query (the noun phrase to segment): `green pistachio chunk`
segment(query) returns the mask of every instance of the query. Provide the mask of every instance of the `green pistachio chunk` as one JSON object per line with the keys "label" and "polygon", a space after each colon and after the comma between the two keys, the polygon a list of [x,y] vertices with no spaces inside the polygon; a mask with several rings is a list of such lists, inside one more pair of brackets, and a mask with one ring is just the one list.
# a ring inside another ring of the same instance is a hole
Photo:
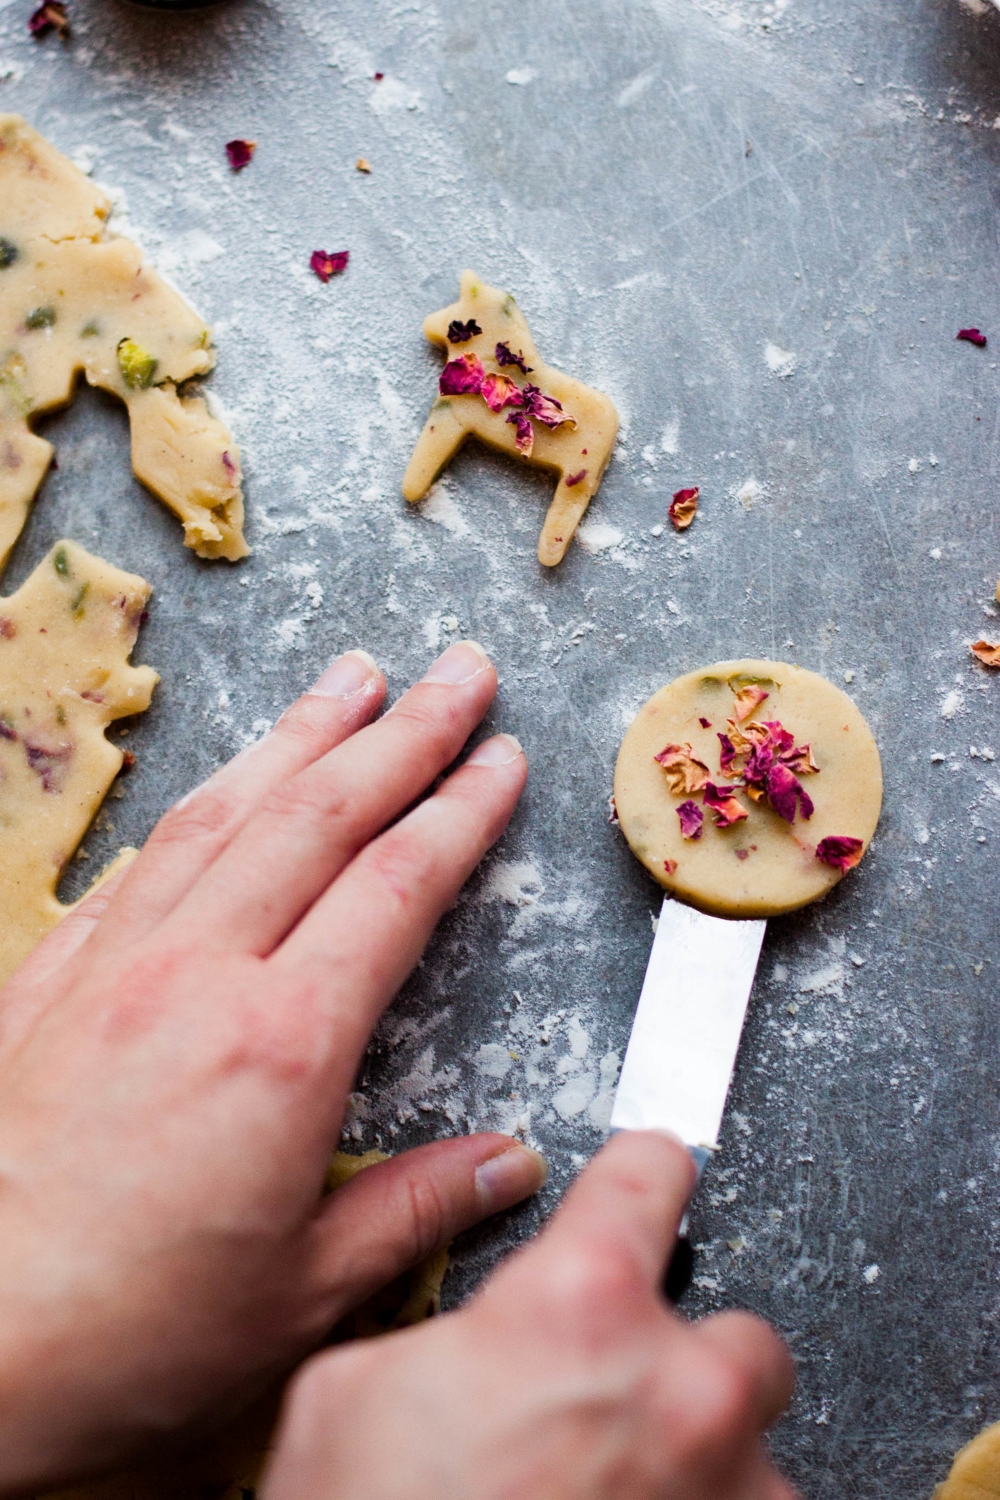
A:
{"label": "green pistachio chunk", "polygon": [[87,338],[99,336],[100,330],[98,324],[95,320],[89,320],[80,331],[80,338]]}
{"label": "green pistachio chunk", "polygon": [[25,325],[28,329],[35,330],[53,327],[56,320],[56,313],[53,306],[41,306],[30,311],[25,318]]}
{"label": "green pistachio chunk", "polygon": [[130,338],[123,338],[117,346],[118,363],[125,385],[132,389],[145,389],[151,384],[158,362],[150,353]]}
{"label": "green pistachio chunk", "polygon": [[63,547],[59,547],[55,552],[53,558],[53,563],[56,573],[62,577],[68,576],[69,572],[69,564],[66,552]]}
{"label": "green pistachio chunk", "polygon": [[9,268],[18,259],[18,250],[12,241],[4,237],[0,236],[0,270]]}

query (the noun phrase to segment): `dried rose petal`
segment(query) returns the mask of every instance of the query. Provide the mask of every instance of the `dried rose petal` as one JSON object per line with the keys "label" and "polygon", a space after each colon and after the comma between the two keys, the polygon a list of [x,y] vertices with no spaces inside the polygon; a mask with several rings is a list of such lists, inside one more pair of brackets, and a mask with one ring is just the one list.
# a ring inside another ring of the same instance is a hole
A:
{"label": "dried rose petal", "polygon": [[720,742],[720,767],[723,774],[729,775],[737,754],[736,748],[727,734],[717,733],[717,737]]}
{"label": "dried rose petal", "polygon": [[226,143],[225,148],[230,166],[234,172],[240,171],[250,163],[256,148],[256,142],[241,138],[236,138]]}
{"label": "dried rose petal", "polygon": [[0,715],[0,739],[11,741],[16,741],[18,737],[17,733],[12,724]]}
{"label": "dried rose petal", "polygon": [[978,347],[984,347],[988,344],[986,336],[982,334],[978,328],[970,327],[971,328],[962,329],[956,334],[956,339],[967,341]]}
{"label": "dried rose petal", "polygon": [[616,800],[613,794],[608,798],[609,816],[608,820],[609,824],[617,825],[619,822]]}
{"label": "dried rose petal", "polygon": [[699,720],[700,726],[706,729],[711,728],[711,721],[704,717],[700,715]]}
{"label": "dried rose petal", "polygon": [[525,375],[532,373],[533,367],[527,366],[522,352],[513,353],[506,342],[498,343],[495,348],[495,357],[500,367],[515,366]]}
{"label": "dried rose petal", "polygon": [[382,81],[385,75],[383,71],[376,71],[373,76],[374,81],[378,82]]}
{"label": "dried rose petal", "polygon": [[534,433],[531,423],[521,411],[508,414],[507,422],[516,426],[515,442],[519,452],[528,458],[533,450]]}
{"label": "dried rose petal", "polygon": [[701,791],[710,781],[709,767],[694,757],[690,743],[680,744],[669,744],[653,758],[662,767],[667,777],[669,790],[676,795]]}
{"label": "dried rose petal", "polygon": [[696,514],[699,495],[699,487],[679,489],[674,495],[668,510],[668,516],[675,529],[679,531],[687,529],[691,524]]}
{"label": "dried rose petal", "polygon": [[843,872],[848,871],[859,863],[864,849],[863,840],[849,836],[827,836],[818,843],[815,851],[817,859],[826,864]]}
{"label": "dried rose petal", "polygon": [[[727,723],[728,736],[738,755],[748,755],[753,748],[753,741],[746,736],[734,718],[728,718]],[[754,726],[746,726],[750,729]]]}
{"label": "dried rose petal", "polygon": [[970,651],[984,664],[991,667],[1000,667],[1000,644],[993,645],[981,639],[971,644]]}
{"label": "dried rose petal", "polygon": [[566,476],[565,483],[567,487],[574,487],[585,479],[588,472],[587,468],[581,470],[571,475]]}
{"label": "dried rose petal", "polygon": [[677,861],[667,858],[663,861],[665,873],[669,876],[673,876],[678,868]]}
{"label": "dried rose petal", "polygon": [[16,626],[14,620],[8,617],[0,616],[0,639],[14,639],[17,633]]}
{"label": "dried rose petal", "polygon": [[717,786],[709,780],[704,789],[703,797],[704,805],[715,814],[716,825],[722,828],[728,827],[739,821],[748,817],[748,811],[733,795],[734,788],[730,786]]}
{"label": "dried rose petal", "polygon": [[349,251],[331,252],[320,250],[314,250],[310,258],[310,267],[323,283],[327,283],[332,276],[342,273],[347,267],[349,259]]}
{"label": "dried rose petal", "polygon": [[700,807],[691,799],[679,805],[677,810],[682,836],[688,840],[694,840],[701,837],[704,820],[704,815]]}
{"label": "dried rose petal", "polygon": [[577,424],[575,418],[564,412],[561,403],[554,398],[544,395],[539,387],[527,383],[523,389],[522,394],[525,411],[532,418],[551,428],[555,428],[564,424],[569,424],[575,428]]}
{"label": "dried rose petal", "polygon": [[737,848],[733,851],[739,860],[744,861],[748,858],[750,850],[746,848]]}
{"label": "dried rose petal", "polygon": [[450,343],[455,344],[467,342],[473,337],[482,333],[482,329],[474,319],[470,319],[464,323],[457,320],[451,320],[447,330],[447,338]]}
{"label": "dried rose petal", "polygon": [[741,723],[749,718],[755,710],[769,695],[766,691],[754,684],[749,684],[738,691],[734,698],[734,715],[737,721]]}
{"label": "dried rose petal", "polygon": [[790,824],[794,820],[798,803],[804,820],[810,818],[814,810],[814,805],[798,780],[786,766],[776,763],[767,771],[765,779],[765,787],[769,802],[776,813]]}
{"label": "dried rose petal", "polygon": [[479,394],[482,390],[484,379],[484,368],[477,355],[471,353],[457,357],[446,364],[439,379],[439,391],[442,395]]}
{"label": "dried rose petal", "polygon": [[41,778],[43,791],[57,793],[61,791],[69,771],[69,762],[73,754],[73,747],[66,744],[50,747],[35,741],[25,740],[25,752],[30,769]]}
{"label": "dried rose petal", "polygon": [[780,758],[783,764],[798,775],[815,774],[820,770],[813,759],[810,744],[802,746],[794,746],[788,751],[781,754]]}
{"label": "dried rose petal", "polygon": [[[499,412],[507,406],[521,407],[522,401],[520,389],[510,377],[500,374],[489,374],[482,382],[480,393],[492,411]],[[466,356],[466,358],[475,358],[475,356]]]}
{"label": "dried rose petal", "polygon": [[42,37],[54,29],[62,38],[69,38],[70,32],[65,3],[61,0],[46,0],[33,12],[28,21],[28,28],[31,35],[37,39]]}

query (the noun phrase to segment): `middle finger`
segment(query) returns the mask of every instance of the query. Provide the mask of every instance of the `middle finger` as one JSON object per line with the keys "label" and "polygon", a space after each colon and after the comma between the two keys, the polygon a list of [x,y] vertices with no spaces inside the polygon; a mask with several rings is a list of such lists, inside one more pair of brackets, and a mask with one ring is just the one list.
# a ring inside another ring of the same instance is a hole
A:
{"label": "middle finger", "polygon": [[410,689],[384,718],[362,730],[269,794],[244,828],[175,909],[163,928],[188,946],[232,949],[262,955],[269,952],[361,848],[406,808],[453,761],[495,697],[496,673],[480,645],[463,641],[446,650],[419,684]]}

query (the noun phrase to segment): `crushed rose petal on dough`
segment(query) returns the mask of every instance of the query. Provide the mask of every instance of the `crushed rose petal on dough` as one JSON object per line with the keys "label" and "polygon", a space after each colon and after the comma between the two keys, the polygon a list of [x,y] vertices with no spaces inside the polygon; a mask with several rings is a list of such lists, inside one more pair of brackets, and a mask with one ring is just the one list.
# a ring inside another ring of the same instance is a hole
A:
{"label": "crushed rose petal on dough", "polygon": [[773,809],[786,821],[790,823],[794,821],[798,804],[804,819],[809,820],[814,810],[814,805],[799,781],[785,765],[777,762],[767,770],[764,776],[764,790]]}
{"label": "crushed rose petal on dough", "polygon": [[695,757],[690,743],[668,745],[653,758],[664,769],[670,791],[676,795],[701,791],[710,781],[710,768]]}
{"label": "crushed rose petal on dough", "polygon": [[[498,412],[508,406],[520,407],[521,403],[521,393],[519,387],[510,377],[500,374],[490,374],[483,379],[480,389],[480,393],[492,411]],[[476,356],[465,356],[470,359]]]}
{"label": "crushed rose petal on dough", "polygon": [[675,529],[679,531],[687,529],[691,524],[697,511],[698,501],[700,492],[698,487],[682,488],[673,494],[673,498],[668,510],[668,516]]}
{"label": "crushed rose petal on dough", "polygon": [[671,876],[676,873],[678,866],[676,861],[669,858],[665,858],[663,863],[666,874]]}
{"label": "crushed rose petal on dough", "polygon": [[683,839],[695,840],[701,837],[704,821],[704,815],[700,807],[693,800],[688,800],[676,808]]}
{"label": "crushed rose petal on dough", "polygon": [[314,250],[310,257],[309,266],[324,284],[330,280],[332,276],[341,274],[348,265],[350,252],[346,250],[338,252],[328,252],[321,250]]}
{"label": "crushed rose petal on dough", "polygon": [[441,395],[481,394],[485,376],[484,367],[476,354],[468,353],[447,362],[439,378],[439,391]]}
{"label": "crushed rose petal on dough", "polygon": [[567,487],[574,487],[581,482],[587,475],[587,469],[582,469],[571,475],[567,475],[565,481]]}
{"label": "crushed rose petal on dough", "polygon": [[524,386],[521,393],[524,408],[528,416],[551,428],[555,428],[569,423],[574,429],[577,425],[575,418],[564,411],[560,402],[554,398],[545,395],[540,388],[529,383]]}
{"label": "crushed rose petal on dough", "polygon": [[703,805],[715,814],[716,825],[722,828],[728,827],[739,821],[748,817],[748,811],[733,795],[735,788],[731,786],[719,786],[709,781],[703,790]]}
{"label": "crushed rose petal on dough", "polygon": [[863,840],[850,836],[839,836],[831,835],[822,839],[816,847],[816,858],[827,865],[845,872],[856,866],[861,859],[864,847]]}
{"label": "crushed rose petal on dough", "polygon": [[530,421],[522,412],[515,412],[508,415],[507,422],[516,426],[515,440],[519,452],[529,457],[533,449],[534,431]]}
{"label": "crushed rose petal on dough", "polygon": [[527,366],[522,352],[513,353],[506,342],[498,342],[495,348],[495,357],[500,367],[515,366],[525,375],[532,373],[533,367]]}
{"label": "crushed rose petal on dough", "polygon": [[473,337],[482,334],[482,330],[474,318],[464,323],[456,319],[450,322],[447,331],[447,338],[450,343],[455,344],[467,342]]}
{"label": "crushed rose petal on dough", "polygon": [[734,715],[737,721],[743,723],[769,695],[766,691],[754,684],[748,684],[735,693],[734,702]]}

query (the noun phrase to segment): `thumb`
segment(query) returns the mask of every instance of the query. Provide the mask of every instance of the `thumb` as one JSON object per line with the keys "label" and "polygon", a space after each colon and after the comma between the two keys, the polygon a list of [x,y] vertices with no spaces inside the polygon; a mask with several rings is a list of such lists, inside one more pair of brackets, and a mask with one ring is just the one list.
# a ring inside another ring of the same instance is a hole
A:
{"label": "thumb", "polygon": [[412,1150],[362,1171],[324,1200],[311,1227],[311,1274],[318,1293],[330,1302],[334,1319],[445,1245],[457,1234],[536,1193],[547,1179],[547,1166],[542,1155],[505,1135],[485,1133],[439,1141]]}

